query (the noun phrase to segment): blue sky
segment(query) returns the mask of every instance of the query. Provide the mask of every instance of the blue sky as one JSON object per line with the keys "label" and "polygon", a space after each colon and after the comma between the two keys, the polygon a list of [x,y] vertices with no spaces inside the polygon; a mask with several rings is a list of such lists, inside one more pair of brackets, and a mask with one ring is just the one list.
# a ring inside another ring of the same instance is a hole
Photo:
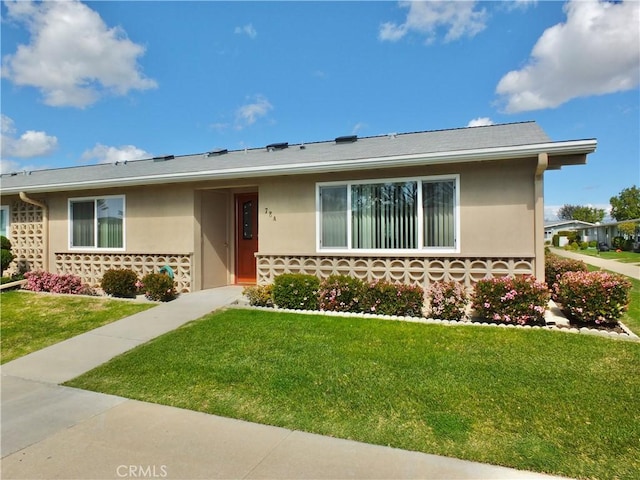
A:
{"label": "blue sky", "polygon": [[610,197],[640,181],[640,2],[573,1],[451,2],[127,2],[2,2],[2,172],[81,165],[170,154],[200,153],[217,148],[240,149],[287,141],[291,143],[319,141],[351,134],[365,136],[536,120],[554,141],[598,138],[598,148],[585,166],[568,167],[545,174],[545,201],[549,219],[557,208],[566,203],[607,207]]}

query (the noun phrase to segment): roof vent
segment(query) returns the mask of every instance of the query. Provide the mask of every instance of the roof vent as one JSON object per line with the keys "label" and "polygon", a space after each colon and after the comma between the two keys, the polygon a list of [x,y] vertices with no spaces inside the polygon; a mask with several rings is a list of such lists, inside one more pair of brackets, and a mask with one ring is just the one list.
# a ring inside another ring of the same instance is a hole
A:
{"label": "roof vent", "polygon": [[228,149],[217,149],[207,153],[207,155],[208,157],[224,155],[224,154],[228,153]]}
{"label": "roof vent", "polygon": [[156,162],[158,162],[170,160],[175,158],[175,156],[173,155],[165,155],[167,156],[163,156],[153,157],[153,161]]}
{"label": "roof vent", "polygon": [[337,144],[348,143],[352,143],[357,141],[357,135],[350,135],[348,136],[342,136],[335,138],[335,143]]}
{"label": "roof vent", "polygon": [[266,146],[267,151],[282,150],[288,148],[288,142],[284,142],[280,143],[276,143],[270,144]]}

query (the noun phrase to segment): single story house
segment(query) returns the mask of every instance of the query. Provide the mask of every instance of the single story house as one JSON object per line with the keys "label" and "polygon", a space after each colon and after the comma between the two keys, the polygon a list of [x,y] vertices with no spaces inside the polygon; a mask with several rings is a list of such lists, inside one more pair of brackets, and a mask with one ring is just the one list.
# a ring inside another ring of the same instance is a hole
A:
{"label": "single story house", "polygon": [[[587,222],[576,220],[564,220],[555,222],[545,223],[544,230],[545,242],[551,242],[555,234],[562,231],[574,231],[578,229],[591,227],[595,224]],[[563,245],[562,238],[560,247],[566,244],[566,237]]]}
{"label": "single story house", "polygon": [[[634,244],[640,244],[640,219],[631,219],[633,220],[619,221],[613,221],[601,223],[597,223],[590,226],[585,226],[577,228],[578,232],[582,237],[582,241],[595,241],[599,243],[605,243],[610,247],[614,246],[612,244],[614,238],[620,236],[631,239]],[[628,223],[635,224],[636,228],[634,233],[629,235],[621,231],[619,225]]]}
{"label": "single story house", "polygon": [[340,272],[369,280],[384,279],[428,286],[433,281],[456,280],[468,286],[487,276],[531,274],[544,278],[544,229],[543,172],[584,163],[597,146],[596,139],[552,141],[535,122],[366,137],[346,136],[327,141],[302,144],[274,143],[262,148],[229,151],[222,149],[193,155],[169,156],[104,164],[1,175],[1,202],[18,267],[79,275],[84,281],[97,286],[107,268],[129,268],[141,275],[169,265],[175,273],[179,291],[186,292],[230,284],[270,283],[278,273],[301,272],[322,276]]}

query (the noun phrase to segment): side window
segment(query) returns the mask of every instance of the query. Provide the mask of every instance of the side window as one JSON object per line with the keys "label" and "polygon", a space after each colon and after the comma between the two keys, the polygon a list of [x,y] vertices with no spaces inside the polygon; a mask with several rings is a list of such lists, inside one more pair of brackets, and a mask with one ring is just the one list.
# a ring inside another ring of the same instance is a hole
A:
{"label": "side window", "polygon": [[70,248],[109,249],[120,249],[124,247],[124,230],[125,202],[123,196],[112,196],[108,197],[83,199],[69,199],[70,243]]}
{"label": "side window", "polygon": [[10,214],[8,206],[0,206],[0,235],[2,236],[9,237],[10,229]]}

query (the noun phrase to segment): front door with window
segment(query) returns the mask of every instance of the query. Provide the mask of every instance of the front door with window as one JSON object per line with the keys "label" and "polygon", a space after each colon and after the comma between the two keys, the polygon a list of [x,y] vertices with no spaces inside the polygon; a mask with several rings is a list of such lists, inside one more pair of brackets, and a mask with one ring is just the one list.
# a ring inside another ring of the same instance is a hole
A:
{"label": "front door with window", "polygon": [[256,261],[255,254],[258,250],[258,193],[236,194],[236,283],[241,284],[256,284]]}

